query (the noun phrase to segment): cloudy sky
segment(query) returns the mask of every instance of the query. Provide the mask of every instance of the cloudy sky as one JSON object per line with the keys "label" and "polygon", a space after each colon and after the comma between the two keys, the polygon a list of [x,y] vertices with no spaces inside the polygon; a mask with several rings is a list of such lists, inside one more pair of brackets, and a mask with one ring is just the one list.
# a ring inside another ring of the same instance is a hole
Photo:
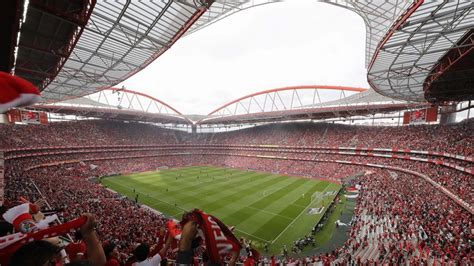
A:
{"label": "cloudy sky", "polygon": [[293,0],[287,2],[265,5],[240,12],[231,16],[180,40],[169,50],[144,70],[122,83],[126,88],[147,93],[164,101],[185,114],[206,114],[219,106],[239,97],[262,90],[295,85],[332,85],[362,87],[367,87],[364,63],[365,31],[363,20],[353,12],[324,3],[319,3],[314,0]]}

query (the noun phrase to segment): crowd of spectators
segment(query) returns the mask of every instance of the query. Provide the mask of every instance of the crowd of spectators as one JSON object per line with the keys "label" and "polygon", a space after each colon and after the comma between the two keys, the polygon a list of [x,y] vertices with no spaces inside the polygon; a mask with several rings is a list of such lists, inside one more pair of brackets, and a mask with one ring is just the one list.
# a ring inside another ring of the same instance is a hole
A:
{"label": "crowd of spectators", "polygon": [[[174,159],[181,161],[177,157],[201,157],[197,155],[206,155],[205,158],[190,158],[192,164],[228,166],[236,168],[249,169],[293,175],[299,175],[318,178],[337,180],[357,173],[357,167],[326,162],[315,162],[310,160],[334,160],[351,161],[357,163],[370,163],[400,167],[426,174],[436,182],[443,186],[470,204],[474,203],[474,196],[470,188],[474,185],[472,175],[449,167],[429,163],[398,158],[346,155],[331,153],[323,153],[315,151],[301,153],[289,152],[285,149],[257,150],[233,150],[188,148],[184,149],[176,148],[167,148],[163,150],[156,150],[150,149],[138,150],[128,149],[108,151],[96,151],[85,153],[77,153],[29,157],[21,158],[14,160],[19,167],[11,167],[10,169],[23,170],[22,166],[31,166],[49,163],[57,161],[70,161],[76,164],[85,161],[87,166],[101,165],[100,161],[95,163],[90,161],[100,158],[111,158],[115,159],[124,157],[140,161],[153,156],[157,162],[156,167],[160,167],[160,157],[165,157],[173,155]],[[98,166],[94,176],[107,175],[107,169]],[[301,160],[284,160],[280,158],[297,158]],[[142,168],[139,166],[129,170],[136,171]],[[171,162],[169,166],[175,166],[180,164]],[[173,160],[173,158],[167,158],[167,161]],[[254,158],[259,156],[262,158]]]}
{"label": "crowd of spectators", "polygon": [[[429,187],[422,181],[404,173],[378,170],[372,174],[360,176],[354,181],[363,187],[359,193],[357,208],[352,224],[351,237],[347,243],[354,247],[351,256],[357,260],[364,259],[370,259],[377,263],[389,262],[393,264],[400,264],[404,263],[417,264],[428,261],[430,257],[446,261],[455,261],[467,263],[471,259],[472,231],[472,215],[450,200],[442,193]],[[365,251],[369,245],[373,248],[370,253]]]}
{"label": "crowd of spectators", "polygon": [[301,258],[284,257],[280,260],[285,263],[297,265],[312,263],[345,265],[469,265],[472,260],[472,215],[457,205],[438,190],[433,190],[422,181],[404,173],[381,170],[374,170],[350,180],[352,185],[360,185],[355,212],[351,222],[349,237],[342,247],[336,249],[329,253]]}
{"label": "crowd of spectators", "polygon": [[[325,123],[294,123],[275,125],[268,125],[244,129],[230,132],[210,134],[205,141],[222,144],[237,144],[241,143],[252,144],[273,144],[297,146],[332,146],[392,148],[446,152],[460,155],[469,156],[474,154],[474,121],[468,120],[463,122],[450,125],[421,125],[394,127],[390,126],[363,126]],[[194,139],[186,139],[192,141]]]}
{"label": "crowd of spectators", "polygon": [[157,129],[157,127],[149,124],[116,122],[100,120],[88,120],[86,121],[75,121],[52,123],[45,125],[37,125],[33,124],[25,125],[14,125],[0,124],[0,146],[2,149],[26,147],[51,146],[68,145],[72,146],[91,145],[97,146],[102,145],[124,145],[137,144],[135,145],[156,143],[160,144],[167,143],[176,143],[176,138],[173,130]]}
{"label": "crowd of spectators", "polygon": [[[6,198],[11,199],[16,199],[23,197],[33,201],[40,199],[44,196],[53,209],[61,209],[59,218],[62,222],[67,221],[79,216],[83,213],[92,213],[97,217],[98,223],[97,231],[101,240],[105,242],[112,242],[119,248],[120,254],[119,260],[123,260],[129,256],[138,243],[154,243],[160,228],[162,228],[166,220],[164,216],[141,207],[132,201],[108,190],[96,182],[92,182],[85,178],[76,176],[73,172],[57,168],[44,174],[43,169],[30,172],[28,180],[21,176],[10,176],[7,183]],[[90,170],[82,170],[87,173]]]}
{"label": "crowd of spectators", "polygon": [[[211,165],[328,179],[336,181],[352,176],[352,182],[362,185],[349,238],[344,246],[329,254],[309,257],[299,260],[290,257],[281,259],[287,263],[310,262],[328,262],[419,263],[429,261],[467,261],[472,255],[472,215],[425,181],[405,173],[376,169],[374,174],[366,174],[369,168],[361,165],[338,164],[330,161],[338,160],[395,166],[425,174],[470,204],[474,203],[472,175],[445,166],[411,160],[380,157],[355,156],[321,152],[298,152],[277,148],[270,149],[222,148],[228,145],[240,145],[333,146],[409,149],[445,152],[472,157],[474,145],[474,122],[470,121],[453,125],[439,126],[381,127],[352,126],[333,124],[289,124],[264,126],[224,133],[203,134],[198,137],[185,133],[168,130],[145,124],[98,121],[93,120],[39,125],[0,125],[0,148],[6,150],[6,171],[6,204],[24,196],[32,201],[45,197],[52,208],[64,209],[59,219],[66,221],[87,212],[95,214],[99,224],[98,231],[101,241],[114,242],[119,249],[118,261],[124,261],[139,243],[153,243],[161,236],[165,217],[115,194],[88,178],[123,173],[155,170],[164,167],[176,167],[192,165]],[[47,149],[13,152],[8,150],[22,147],[52,147]],[[467,167],[472,167],[472,162],[446,159]],[[183,147],[183,144],[201,144],[209,147]],[[27,170],[30,166],[39,166],[53,163],[59,164]],[[56,146],[68,146],[72,149],[57,149]],[[422,158],[433,158],[425,155],[416,155]],[[166,150],[159,147],[168,144]],[[27,154],[21,158],[13,157]],[[94,147],[107,146],[102,149]]]}

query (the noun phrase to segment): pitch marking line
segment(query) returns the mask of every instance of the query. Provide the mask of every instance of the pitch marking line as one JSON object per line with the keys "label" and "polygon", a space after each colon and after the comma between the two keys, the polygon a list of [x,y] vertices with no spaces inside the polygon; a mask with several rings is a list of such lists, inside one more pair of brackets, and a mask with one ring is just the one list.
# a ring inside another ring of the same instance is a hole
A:
{"label": "pitch marking line", "polygon": [[[189,211],[183,208],[182,208],[178,205],[175,206],[174,204],[168,202],[150,195],[151,194],[146,194],[139,190],[136,190],[139,194],[146,197],[151,198],[157,201],[162,202],[169,205],[182,210],[185,211]],[[119,183],[118,183],[111,181],[115,184],[124,188],[128,189],[129,187],[126,186]],[[152,205],[148,207],[150,207],[160,205],[158,204],[152,204]]]}
{"label": "pitch marking line", "polygon": [[240,230],[236,228],[234,230],[253,237],[260,240],[265,242],[270,243],[270,241],[256,236],[252,234],[246,232],[242,230]]}
{"label": "pitch marking line", "polygon": [[291,221],[292,220],[294,219],[291,217],[286,216],[271,212],[272,211],[263,210],[265,209],[260,209],[250,206],[244,206],[244,208],[250,208],[256,210],[260,212],[262,212],[275,216],[279,216],[279,217],[287,219]]}
{"label": "pitch marking line", "polygon": [[[174,204],[172,204],[166,201],[159,199],[156,198],[152,196],[150,196],[139,191],[136,191],[143,195],[150,198],[151,198],[169,205],[181,210],[177,213],[170,216],[175,217],[179,214],[183,212],[182,211],[186,212],[189,211],[179,206],[174,206]],[[265,242],[270,243],[270,241],[259,237],[252,234],[239,229],[235,228],[235,230],[247,235],[251,236],[255,238]],[[266,211],[267,212],[273,215],[275,215],[283,217],[288,219],[292,219],[291,218]],[[153,207],[160,205],[160,203],[156,203],[149,206],[150,207],[154,209]],[[113,182],[116,184],[124,188],[129,188],[121,184]],[[248,206],[247,207],[256,209],[256,208]],[[263,210],[258,210],[261,211]]]}
{"label": "pitch marking line", "polygon": [[[281,235],[289,229],[293,224],[294,223],[299,219],[301,215],[303,215],[308,208],[317,200],[321,200],[321,198],[319,197],[309,203],[291,223],[281,232],[280,233],[276,238],[271,241],[271,244],[273,244],[277,239],[281,237]],[[325,188],[322,194],[321,195],[328,189],[329,185],[329,183]]]}

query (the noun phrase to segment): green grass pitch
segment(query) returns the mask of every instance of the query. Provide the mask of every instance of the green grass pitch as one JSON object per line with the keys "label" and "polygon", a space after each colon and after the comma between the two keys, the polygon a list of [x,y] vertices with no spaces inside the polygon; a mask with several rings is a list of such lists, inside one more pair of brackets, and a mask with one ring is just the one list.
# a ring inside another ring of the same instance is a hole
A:
{"label": "green grass pitch", "polygon": [[103,178],[102,183],[113,190],[118,192],[133,200],[137,193],[139,202],[170,216],[180,219],[183,212],[195,208],[199,208],[217,217],[229,226],[235,225],[235,235],[251,239],[257,248],[262,249],[264,242],[268,243],[271,253],[280,252],[283,245],[292,246],[293,241],[310,233],[313,226],[319,221],[323,213],[309,215],[307,209],[324,207],[325,211],[339,189],[340,185],[325,181],[244,170],[203,166],[167,169],[158,171]]}

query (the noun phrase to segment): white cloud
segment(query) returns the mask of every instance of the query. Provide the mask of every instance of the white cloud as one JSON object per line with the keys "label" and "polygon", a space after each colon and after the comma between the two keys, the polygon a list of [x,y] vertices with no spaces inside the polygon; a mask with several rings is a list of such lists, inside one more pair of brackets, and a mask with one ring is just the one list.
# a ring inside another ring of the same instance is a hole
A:
{"label": "white cloud", "polygon": [[312,0],[313,1],[294,1],[265,5],[240,12],[180,40],[168,51],[145,69],[121,84],[131,89],[150,94],[164,101],[185,114],[206,114],[219,106],[236,98],[261,90],[294,85],[306,85],[311,84],[368,87],[364,65],[365,37],[365,28],[362,19],[356,14],[348,10]]}

